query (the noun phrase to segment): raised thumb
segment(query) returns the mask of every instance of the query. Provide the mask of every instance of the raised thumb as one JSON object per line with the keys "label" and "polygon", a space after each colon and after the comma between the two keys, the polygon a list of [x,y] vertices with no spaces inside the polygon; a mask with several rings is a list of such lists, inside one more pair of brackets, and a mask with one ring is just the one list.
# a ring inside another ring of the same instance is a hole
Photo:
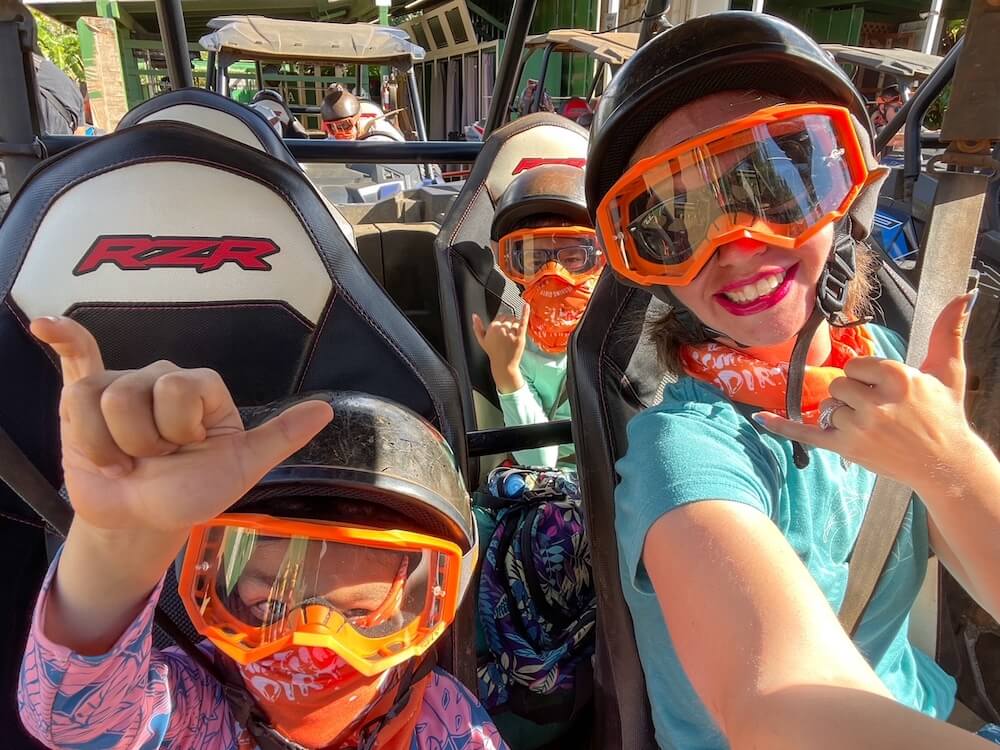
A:
{"label": "raised thumb", "polygon": [[955,298],[943,308],[932,329],[928,342],[927,354],[921,368],[923,372],[934,376],[952,389],[964,389],[966,376],[964,357],[964,338],[969,315],[978,293],[978,289]]}
{"label": "raised thumb", "polygon": [[308,400],[292,406],[277,416],[242,435],[244,457],[243,467],[248,489],[259,480],[271,469],[303,447],[333,419],[333,409],[326,401]]}

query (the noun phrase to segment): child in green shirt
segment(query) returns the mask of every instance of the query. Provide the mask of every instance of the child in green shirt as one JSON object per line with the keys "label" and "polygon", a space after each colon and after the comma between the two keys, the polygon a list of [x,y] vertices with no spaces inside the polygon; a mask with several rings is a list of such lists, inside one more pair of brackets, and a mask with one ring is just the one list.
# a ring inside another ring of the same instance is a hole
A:
{"label": "child in green shirt", "polygon": [[[488,325],[474,313],[472,321],[477,340],[489,358],[506,426],[516,426],[570,418],[570,408],[566,393],[566,351],[569,338],[583,314],[604,264],[604,257],[596,242],[584,195],[583,169],[567,165],[546,164],[531,169],[517,176],[499,198],[490,234],[501,271],[521,287],[525,304],[522,316],[499,315]],[[513,458],[521,465],[575,468],[575,451],[572,444],[516,451]]]}

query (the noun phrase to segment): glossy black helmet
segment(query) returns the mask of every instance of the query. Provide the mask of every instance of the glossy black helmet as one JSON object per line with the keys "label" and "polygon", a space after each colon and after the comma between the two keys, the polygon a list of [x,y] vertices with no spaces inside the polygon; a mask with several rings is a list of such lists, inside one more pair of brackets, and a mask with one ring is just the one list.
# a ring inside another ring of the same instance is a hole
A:
{"label": "glossy black helmet", "polygon": [[553,215],[562,217],[574,225],[591,226],[591,219],[587,207],[584,185],[584,170],[574,166],[562,164],[543,164],[525,171],[515,177],[501,195],[495,208],[490,237],[495,241],[514,230],[519,224],[534,216]]}
{"label": "glossy black helmet", "polygon": [[[322,392],[307,397],[328,400],[335,418],[303,448],[266,475],[231,511],[250,512],[339,520],[337,512],[338,500],[351,507],[352,516],[360,505],[371,508],[373,525],[381,525],[380,518],[405,519],[408,529],[450,540],[466,552],[474,545],[475,531],[470,499],[448,443],[426,420],[407,408],[383,398],[355,392]],[[304,399],[302,395],[263,406],[241,409],[241,416],[249,429]]]}
{"label": "glossy black helmet", "polygon": [[[759,13],[731,11],[691,19],[660,34],[643,46],[621,67],[602,97],[590,129],[586,192],[592,214],[609,189],[625,171],[637,146],[663,117],[687,103],[718,91],[753,90],[771,93],[795,101],[817,101],[838,104],[851,111],[869,138],[872,131],[865,101],[840,66],[805,33],[781,19]],[[870,216],[863,227],[870,227]]]}
{"label": "glossy black helmet", "polygon": [[349,92],[340,88],[332,88],[325,96],[320,106],[321,116],[324,121],[334,121],[356,116],[360,113],[360,102],[358,98]]}

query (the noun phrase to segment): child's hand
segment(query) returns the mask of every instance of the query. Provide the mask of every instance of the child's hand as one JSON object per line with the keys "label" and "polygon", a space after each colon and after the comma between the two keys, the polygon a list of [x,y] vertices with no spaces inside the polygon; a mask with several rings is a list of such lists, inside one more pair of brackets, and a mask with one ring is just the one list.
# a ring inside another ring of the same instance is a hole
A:
{"label": "child's hand", "polygon": [[306,444],[332,417],[330,406],[318,400],[299,404],[251,431],[244,431],[239,413],[219,373],[208,369],[184,369],[164,360],[133,371],[106,371],[94,336],[76,322],[66,318],[41,318],[31,323],[32,334],[53,348],[60,358],[64,383],[59,409],[65,484],[77,517],[100,529],[144,529],[167,532],[184,531],[193,525],[215,517],[246,493],[268,470]]}
{"label": "child's hand", "polygon": [[525,347],[531,308],[525,303],[520,320],[516,316],[498,315],[487,327],[475,312],[472,319],[473,329],[479,344],[490,360],[493,377],[498,389],[502,393],[509,393],[519,390],[524,385],[519,368]]}

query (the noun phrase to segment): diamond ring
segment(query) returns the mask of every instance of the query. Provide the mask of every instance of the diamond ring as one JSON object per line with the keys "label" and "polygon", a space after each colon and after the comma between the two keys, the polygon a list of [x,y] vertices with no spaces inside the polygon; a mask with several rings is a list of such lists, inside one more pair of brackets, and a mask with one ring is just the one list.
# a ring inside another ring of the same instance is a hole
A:
{"label": "diamond ring", "polygon": [[832,422],[833,415],[838,409],[848,405],[844,402],[835,398],[830,398],[821,404],[820,414],[818,422],[819,427],[824,430],[831,430],[835,428]]}

